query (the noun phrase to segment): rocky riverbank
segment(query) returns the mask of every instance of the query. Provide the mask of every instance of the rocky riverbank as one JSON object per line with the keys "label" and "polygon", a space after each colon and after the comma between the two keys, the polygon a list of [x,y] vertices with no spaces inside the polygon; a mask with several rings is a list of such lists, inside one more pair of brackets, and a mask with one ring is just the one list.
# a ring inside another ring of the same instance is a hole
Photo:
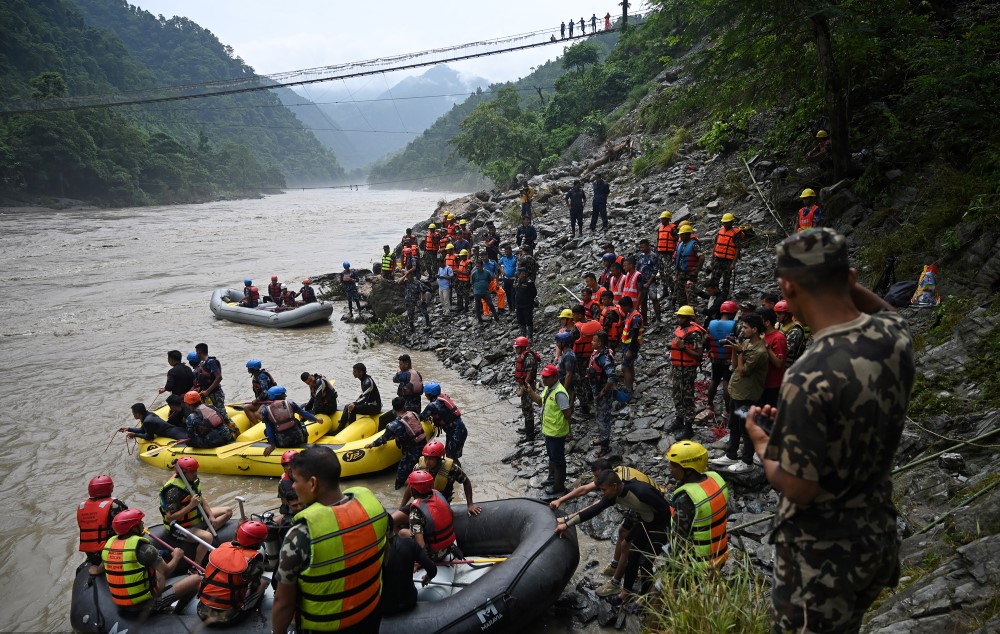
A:
{"label": "rocky riverbank", "polygon": [[[529,180],[537,192],[533,212],[540,239],[535,255],[540,265],[533,348],[547,361],[553,358],[559,311],[576,303],[563,286],[575,291],[584,273],[600,271],[601,242],[612,241],[618,254],[636,253],[640,238],[654,239],[658,215],[664,208],[690,220],[707,245],[726,212],[755,229],[735,271],[734,300],[755,302],[762,291],[777,291],[772,272],[773,246],[784,237],[798,203],[797,193],[820,177],[814,168],[795,170],[761,158],[745,164],[734,155],[711,157],[694,148],[686,148],[672,166],[640,180],[631,174],[634,144],[624,137],[607,146],[626,148],[612,157],[598,148],[585,160],[552,169]],[[866,632],[929,632],[944,625],[950,631],[995,631],[1000,577],[980,560],[998,548],[1000,527],[1000,460],[994,456],[1000,433],[991,440],[965,445],[940,457],[900,470],[895,487],[905,554],[903,584],[872,611]],[[634,400],[614,413],[612,459],[639,469],[665,485],[669,477],[663,454],[674,440],[665,428],[675,415],[670,395],[668,347],[673,325],[672,311],[664,306],[664,320],[648,325],[637,370]],[[432,325],[410,332],[402,319],[379,331],[382,336],[414,349],[433,351],[466,379],[490,387],[500,399],[514,400],[512,342],[519,332],[510,311],[495,322],[477,323],[473,313],[450,315],[431,304]],[[903,309],[922,349],[919,364],[923,384],[917,388],[939,398],[960,398],[979,389],[973,381],[948,381],[949,390],[932,388],[942,375],[961,377],[979,347],[998,333],[998,304],[979,294],[981,307],[962,317],[959,329],[939,310]],[[745,473],[723,473],[734,489],[729,521],[733,547],[745,551],[763,574],[771,573],[773,549],[765,539],[777,497],[759,467]],[[1000,413],[989,411],[955,418],[944,414],[912,422],[906,431],[898,455],[899,466],[999,428]],[[598,164],[613,188],[608,207],[611,224],[608,234],[571,239],[563,196],[576,178],[586,178]],[[432,222],[440,223],[445,209],[468,221],[477,235],[489,220],[511,241],[519,214],[515,190],[491,194],[480,192],[443,203],[429,219],[412,225],[418,235]],[[871,210],[846,180],[820,190],[828,223],[847,235],[853,251],[865,246]],[[584,562],[558,609],[574,611],[577,620],[628,627],[628,620],[597,599],[592,590],[604,581],[597,571],[611,555]],[[527,495],[540,496],[546,465],[543,443],[521,442],[502,459]],[[695,440],[709,447],[712,456],[720,455],[726,433],[720,397],[710,408],[705,395],[706,375],[698,383]],[[569,487],[588,481],[595,421],[575,419],[567,448]],[[374,277],[363,291],[377,320],[404,312],[400,287]],[[614,511],[580,527],[595,539],[613,539],[621,518]],[[976,237],[985,261],[998,253],[997,235]],[[975,294],[981,271],[954,282],[953,289]],[[963,508],[935,525],[935,519],[964,503]],[[906,192],[900,192],[900,204],[907,204]],[[520,427],[519,418],[506,423]]]}

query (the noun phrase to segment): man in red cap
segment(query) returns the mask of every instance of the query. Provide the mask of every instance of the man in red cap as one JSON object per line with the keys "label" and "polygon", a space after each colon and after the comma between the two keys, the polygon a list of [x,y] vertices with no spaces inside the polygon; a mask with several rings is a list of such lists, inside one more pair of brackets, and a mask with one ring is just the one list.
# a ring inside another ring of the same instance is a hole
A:
{"label": "man in red cap", "polygon": [[526,385],[528,395],[534,403],[542,406],[542,433],[544,437],[549,466],[551,483],[545,490],[546,496],[557,497],[566,493],[565,481],[566,475],[565,441],[570,431],[571,400],[567,391],[558,380],[558,367],[548,363],[541,371],[542,382],[545,388],[541,395],[537,394],[531,384]]}

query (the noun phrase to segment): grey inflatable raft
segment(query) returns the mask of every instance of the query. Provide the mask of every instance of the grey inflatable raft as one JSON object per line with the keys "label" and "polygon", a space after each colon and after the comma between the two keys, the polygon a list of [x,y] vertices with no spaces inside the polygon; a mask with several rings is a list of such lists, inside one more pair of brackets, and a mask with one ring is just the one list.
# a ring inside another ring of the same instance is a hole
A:
{"label": "grey inflatable raft", "polygon": [[213,314],[218,318],[244,324],[275,328],[283,328],[308,325],[329,320],[333,310],[332,304],[325,302],[314,302],[290,310],[278,311],[276,304],[269,302],[261,302],[257,308],[248,308],[237,305],[243,298],[242,290],[221,288],[213,292],[210,305]]}

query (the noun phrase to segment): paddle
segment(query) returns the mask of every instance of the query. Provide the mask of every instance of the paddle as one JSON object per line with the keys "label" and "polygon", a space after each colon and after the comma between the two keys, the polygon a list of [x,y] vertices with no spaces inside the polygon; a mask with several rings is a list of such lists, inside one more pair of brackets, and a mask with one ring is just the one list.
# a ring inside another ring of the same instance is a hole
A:
{"label": "paddle", "polygon": [[189,439],[184,438],[172,441],[166,444],[156,448],[148,450],[140,454],[140,457],[153,457],[164,451],[169,450],[180,444],[186,443]]}
{"label": "paddle", "polygon": [[[189,493],[193,497],[199,497],[194,490],[183,471],[175,461],[173,466],[175,472],[185,485]],[[217,532],[212,523],[211,517],[206,513],[203,505],[199,498],[197,506],[213,538],[217,537]],[[171,523],[173,528],[175,523]]]}
{"label": "paddle", "polygon": [[[266,436],[259,439],[239,443],[231,444],[218,448],[216,452],[217,457],[221,458],[225,458],[230,456],[242,449],[253,444],[261,442],[267,442]],[[317,424],[322,421],[317,420],[316,422],[310,421],[305,423],[305,427],[307,428],[311,425]]]}
{"label": "paddle", "polygon": [[[426,584],[432,585],[436,585],[456,587],[466,587],[472,584],[469,583],[457,582],[445,582],[441,581],[429,580]],[[414,579],[414,584],[422,584],[423,582],[419,580]]]}
{"label": "paddle", "polygon": [[[149,537],[168,550],[173,551],[173,546],[158,537],[147,530],[143,532]],[[193,560],[186,556],[182,558],[192,567],[204,575],[205,569],[194,562]]]}
{"label": "paddle", "polygon": [[507,557],[497,557],[495,558],[487,558],[473,559],[455,560],[439,562],[435,562],[437,566],[448,565],[473,564],[489,564],[500,563],[507,560]]}

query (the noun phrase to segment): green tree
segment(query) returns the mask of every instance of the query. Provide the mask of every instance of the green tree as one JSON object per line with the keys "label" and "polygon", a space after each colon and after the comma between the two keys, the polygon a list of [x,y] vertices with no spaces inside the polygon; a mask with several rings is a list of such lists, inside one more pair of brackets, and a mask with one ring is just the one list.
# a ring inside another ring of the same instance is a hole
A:
{"label": "green tree", "polygon": [[593,65],[599,62],[601,50],[599,46],[591,42],[578,42],[565,50],[561,63],[564,69],[574,69],[579,73],[589,65]]}
{"label": "green tree", "polygon": [[31,87],[31,95],[33,99],[42,100],[65,97],[67,91],[67,87],[62,75],[56,72],[45,72],[31,79],[30,83]]}

